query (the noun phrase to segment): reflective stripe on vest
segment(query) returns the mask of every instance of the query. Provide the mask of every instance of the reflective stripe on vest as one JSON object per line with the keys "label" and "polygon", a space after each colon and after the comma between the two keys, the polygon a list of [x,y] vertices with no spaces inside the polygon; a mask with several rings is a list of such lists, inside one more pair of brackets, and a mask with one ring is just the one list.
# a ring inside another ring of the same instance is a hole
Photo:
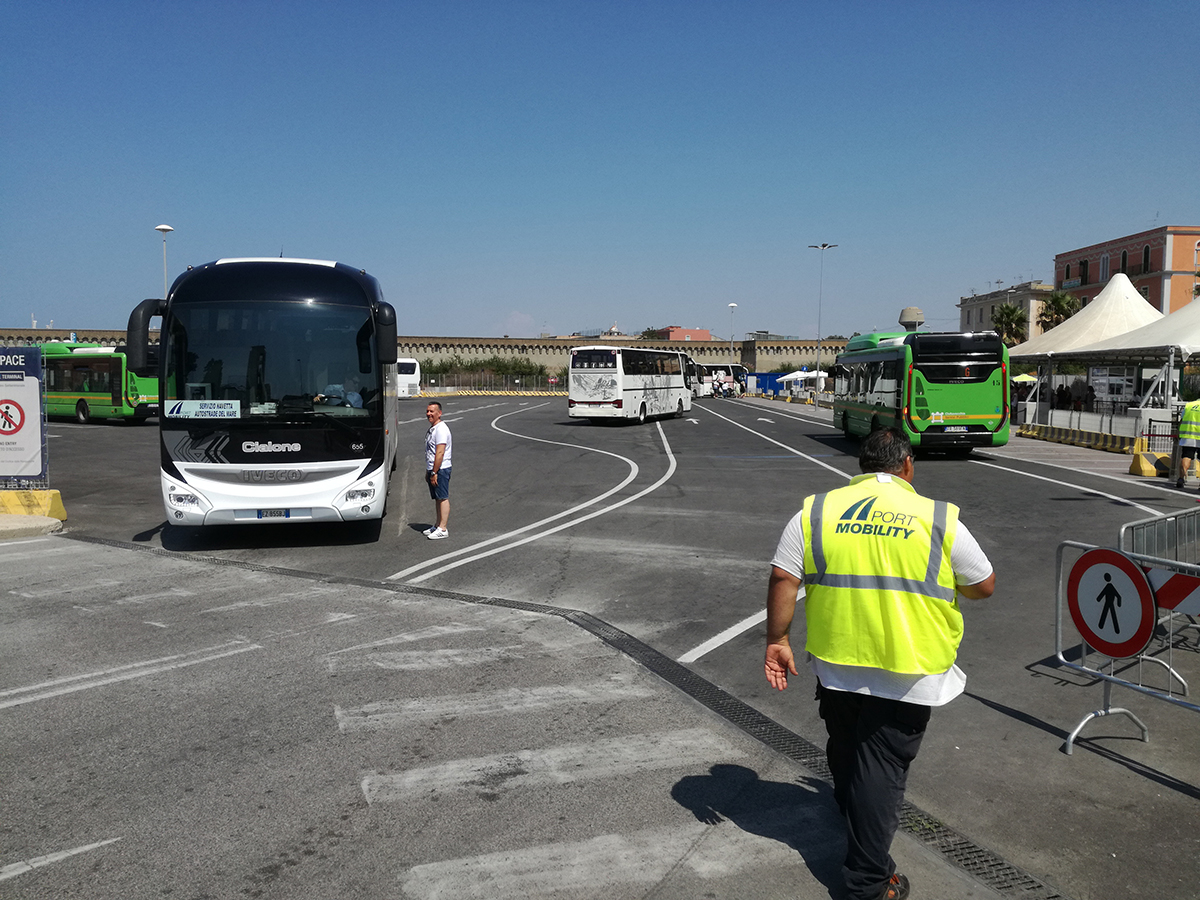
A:
{"label": "reflective stripe on vest", "polygon": [[804,580],[806,591],[807,651],[830,663],[871,667],[901,673],[932,674],[946,671],[953,664],[962,635],[963,622],[956,598],[955,579],[949,556],[958,528],[958,507],[918,495],[908,483],[896,479],[880,481],[874,475],[857,477],[847,487],[805,499],[801,523],[805,541]]}

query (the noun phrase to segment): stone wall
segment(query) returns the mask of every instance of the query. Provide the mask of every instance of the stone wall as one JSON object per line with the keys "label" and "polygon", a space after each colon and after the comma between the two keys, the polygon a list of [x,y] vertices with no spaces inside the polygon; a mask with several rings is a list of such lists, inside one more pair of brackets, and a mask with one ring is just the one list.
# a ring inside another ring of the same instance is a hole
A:
{"label": "stone wall", "polygon": [[[585,345],[630,346],[645,348],[681,350],[701,364],[721,364],[730,362],[730,345],[728,341],[646,341],[635,338],[590,338],[576,337],[567,339],[403,336],[398,338],[399,356],[441,362],[457,356],[465,361],[496,356],[503,358],[525,358],[552,371],[568,366],[570,348]],[[733,355],[751,371],[769,371],[783,365],[793,369],[816,364],[816,340],[748,340],[733,343]],[[0,344],[21,345],[70,340],[72,329],[24,328],[0,329]],[[125,342],[125,330],[105,329],[74,329],[77,342],[111,345]],[[822,349],[823,367],[831,364],[834,355],[846,346],[844,342],[823,342]],[[157,337],[157,332],[151,332],[152,340]]]}

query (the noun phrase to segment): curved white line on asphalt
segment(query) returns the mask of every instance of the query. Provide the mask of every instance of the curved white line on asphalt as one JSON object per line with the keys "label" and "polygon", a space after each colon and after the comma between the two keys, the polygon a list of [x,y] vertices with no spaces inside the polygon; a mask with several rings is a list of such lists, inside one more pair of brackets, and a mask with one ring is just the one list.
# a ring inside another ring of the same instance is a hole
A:
{"label": "curved white line on asphalt", "polygon": [[1088,494],[1092,494],[1112,500],[1116,502],[1143,510],[1155,516],[1162,515],[1161,511],[1145,506],[1134,501],[1084,486],[1025,472],[1011,468],[977,460],[971,460],[972,464],[979,465],[1022,476],[1055,484]]}
{"label": "curved white line on asphalt", "polygon": [[719,418],[753,434],[794,454],[810,461],[849,480],[855,476],[844,472],[829,464],[769,437],[762,433],[711,410],[706,407],[698,407]]}
{"label": "curved white line on asphalt", "polygon": [[[677,463],[660,423],[656,423],[669,463],[666,473],[652,485],[622,500],[576,519],[506,545],[482,552],[426,573],[410,580],[408,583],[419,583],[462,565],[524,545],[573,527],[627,505],[655,491],[669,480],[677,469]],[[492,543],[507,536],[503,536],[484,543]],[[536,526],[527,526],[512,535]],[[561,518],[565,513],[553,518]]]}
{"label": "curved white line on asphalt", "polygon": [[549,517],[473,545],[453,551],[415,565],[390,576],[386,580],[399,580],[421,570],[509,539],[559,520],[602,501],[622,489],[634,480],[639,473],[639,468],[633,460],[608,451],[576,444],[555,441],[527,436],[498,427],[497,422],[506,417],[546,406],[549,402],[499,415],[491,423],[492,428],[505,434],[527,440],[588,451],[610,456],[629,464],[630,471],[626,478],[614,487],[583,503]]}

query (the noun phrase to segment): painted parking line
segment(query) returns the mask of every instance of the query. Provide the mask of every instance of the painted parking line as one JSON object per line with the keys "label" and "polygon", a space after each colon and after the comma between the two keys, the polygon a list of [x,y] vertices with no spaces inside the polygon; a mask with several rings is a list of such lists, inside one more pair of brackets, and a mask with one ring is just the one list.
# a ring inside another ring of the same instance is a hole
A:
{"label": "painted parking line", "polygon": [[61,861],[76,855],[88,852],[121,840],[121,838],[113,838],[83,846],[21,861],[0,867],[0,881],[9,879],[41,867]]}
{"label": "painted parking line", "polygon": [[695,867],[690,855],[710,826],[694,822],[665,828],[643,830],[626,834],[608,834],[582,841],[549,844],[415,866],[403,874],[401,882],[402,895],[419,900],[438,900],[452,897],[458,900],[492,900],[499,897],[558,897],[566,887],[572,896],[607,896],[619,885],[629,886],[632,895],[643,896],[646,889],[661,882],[677,866]]}
{"label": "painted parking line", "polygon": [[214,661],[258,649],[263,649],[260,645],[239,641],[234,641],[225,644],[200,650],[73,676],[69,676],[29,686],[0,690],[0,702],[0,709],[12,707],[134,679],[140,678]]}
{"label": "painted parking line", "polygon": [[340,732],[386,730],[409,727],[416,723],[468,716],[509,715],[539,712],[565,706],[575,709],[585,704],[610,703],[651,697],[654,693],[648,687],[635,685],[629,676],[615,676],[611,678],[591,683],[517,688],[466,694],[413,699],[380,701],[353,708],[335,707],[335,716]]}
{"label": "painted parking line", "polygon": [[411,769],[399,773],[366,775],[361,784],[367,803],[402,802],[418,792],[444,794],[459,790],[477,790],[481,784],[487,785],[495,792],[551,786],[607,778],[621,778],[658,769],[672,769],[694,765],[710,766],[716,760],[727,760],[744,756],[734,745],[708,729],[695,727],[658,734],[638,734],[542,749],[520,751],[452,761],[437,765]]}

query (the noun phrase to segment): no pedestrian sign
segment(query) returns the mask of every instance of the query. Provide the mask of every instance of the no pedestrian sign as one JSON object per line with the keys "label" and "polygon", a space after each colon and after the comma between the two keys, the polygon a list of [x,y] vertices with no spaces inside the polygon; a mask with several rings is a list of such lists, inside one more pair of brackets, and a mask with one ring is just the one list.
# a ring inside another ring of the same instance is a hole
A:
{"label": "no pedestrian sign", "polygon": [[0,435],[8,436],[18,433],[24,423],[24,412],[21,406],[15,401],[8,399],[0,400]]}
{"label": "no pedestrian sign", "polygon": [[1116,550],[1098,548],[1087,551],[1076,562],[1070,572],[1067,588],[1067,601],[1072,620],[1087,644],[1111,658],[1122,659],[1138,655],[1145,649],[1153,635],[1156,621],[1156,606],[1154,594],[1146,574],[1133,560]]}

